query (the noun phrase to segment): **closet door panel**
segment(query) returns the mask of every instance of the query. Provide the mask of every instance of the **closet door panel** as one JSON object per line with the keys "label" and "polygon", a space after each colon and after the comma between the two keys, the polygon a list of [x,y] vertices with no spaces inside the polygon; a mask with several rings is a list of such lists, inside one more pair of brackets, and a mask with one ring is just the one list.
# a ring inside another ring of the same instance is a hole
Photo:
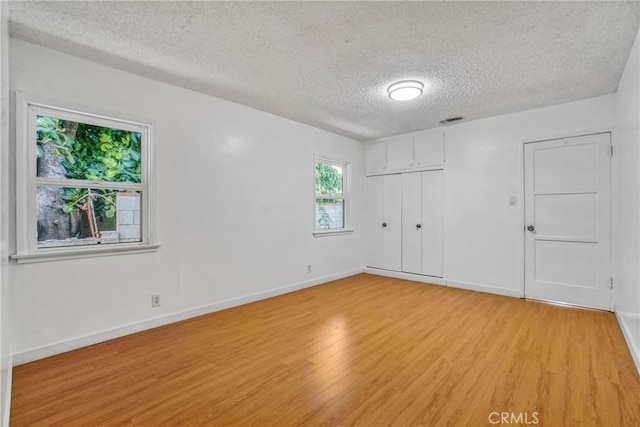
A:
{"label": "closet door panel", "polygon": [[414,162],[416,167],[434,166],[444,164],[444,132],[437,132],[414,136]]}
{"label": "closet door panel", "polygon": [[382,268],[390,270],[400,271],[402,266],[401,238],[402,182],[402,178],[399,174],[383,176],[382,188],[383,200],[382,255]]}
{"label": "closet door panel", "polygon": [[439,277],[443,277],[444,239],[444,175],[442,170],[422,172],[422,246],[422,274]]}
{"label": "closet door panel", "polygon": [[366,225],[367,229],[366,265],[370,267],[381,268],[383,264],[382,257],[382,239],[383,195],[382,190],[383,176],[375,176],[367,178],[367,204]]}
{"label": "closet door panel", "polygon": [[421,217],[422,219],[421,188],[422,184],[421,177],[421,173],[406,173],[402,175],[402,271],[417,274],[422,274],[422,230]]}
{"label": "closet door panel", "polygon": [[408,169],[413,167],[413,137],[406,137],[401,139],[393,140],[387,142],[387,166],[389,171]]}

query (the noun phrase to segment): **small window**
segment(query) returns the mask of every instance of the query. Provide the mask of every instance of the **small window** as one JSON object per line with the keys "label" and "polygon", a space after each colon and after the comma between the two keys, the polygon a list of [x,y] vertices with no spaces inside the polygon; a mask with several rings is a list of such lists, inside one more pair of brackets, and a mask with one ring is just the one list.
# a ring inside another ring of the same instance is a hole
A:
{"label": "small window", "polygon": [[315,235],[335,234],[338,233],[351,232],[352,230],[347,227],[348,223],[348,178],[349,164],[346,162],[338,161],[316,156],[315,167]]}
{"label": "small window", "polygon": [[14,256],[19,262],[90,255],[126,250],[140,251],[155,249],[150,166],[151,125],[65,108],[29,99],[18,92],[17,161],[17,209],[18,253]]}

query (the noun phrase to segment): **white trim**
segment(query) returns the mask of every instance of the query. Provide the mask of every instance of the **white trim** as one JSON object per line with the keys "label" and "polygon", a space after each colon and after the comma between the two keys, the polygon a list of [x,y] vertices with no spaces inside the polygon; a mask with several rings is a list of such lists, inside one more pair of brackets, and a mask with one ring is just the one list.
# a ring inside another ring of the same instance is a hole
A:
{"label": "white trim", "polygon": [[[70,107],[68,102],[50,100],[16,90],[16,212],[16,254],[10,257],[20,263],[46,261],[104,255],[112,255],[118,252],[127,253],[147,252],[157,249],[156,196],[153,137],[153,123],[149,121],[123,119],[117,114],[104,113],[94,108]],[[141,133],[141,162],[142,174],[140,183],[125,183],[41,177],[37,177],[34,160],[36,151],[34,121],[30,119],[35,114],[46,114],[70,120],[102,126],[116,127],[125,130]],[[37,210],[35,193],[40,185],[86,188],[133,190],[141,193],[141,219],[140,224],[141,242],[136,244],[116,243],[98,247],[93,245],[81,246],[63,246],[56,248],[39,248],[36,241]]]}
{"label": "white trim", "polygon": [[523,298],[523,296],[519,290],[505,288],[483,284],[479,284],[475,283],[452,280],[446,280],[447,286],[455,288],[494,294],[511,297],[518,298]]}
{"label": "white trim", "polygon": [[146,330],[226,309],[307,288],[362,273],[361,268],[332,274],[301,282],[247,295],[168,314],[161,316],[86,335],[23,351],[13,354],[13,362],[16,366],[65,352]]}
{"label": "white trim", "polygon": [[633,317],[640,318],[640,315],[636,314],[620,312],[615,309],[615,314],[631,355],[634,362],[639,375],[640,375],[640,349],[636,345],[632,338],[631,333],[624,319],[628,317],[635,318]]}
{"label": "white trim", "polygon": [[363,270],[366,273],[382,276],[396,278],[449,287],[494,294],[517,298],[524,298],[518,290],[505,288],[482,284],[450,280],[443,278],[401,272],[390,270],[386,270],[368,267]]}
{"label": "white trim", "polygon": [[374,176],[388,175],[409,173],[429,171],[442,170],[444,171],[444,164],[439,165],[416,167],[405,169],[388,170],[376,172],[368,172],[364,175],[367,177]]}
{"label": "white trim", "polygon": [[3,385],[4,390],[2,390],[3,395],[4,399],[2,403],[2,414],[1,427],[9,427],[10,423],[11,396],[12,392],[12,379],[13,363],[13,359],[12,355],[8,355],[8,362],[6,377],[6,381]]}
{"label": "white trim", "polygon": [[80,247],[69,247],[47,248],[39,249],[37,253],[19,254],[11,255],[9,259],[16,260],[18,264],[34,263],[38,262],[53,261],[94,257],[100,256],[132,254],[154,252],[161,246],[159,244],[123,243],[117,244],[87,245]]}
{"label": "white trim", "polygon": [[547,134],[543,136],[539,136],[534,138],[525,138],[521,139],[521,143],[523,144],[539,142],[548,141],[559,139],[565,139],[578,137],[595,135],[607,133],[611,133],[613,128],[609,128],[599,128],[591,130],[583,130],[571,132],[562,133],[558,134]]}
{"label": "white trim", "polygon": [[378,269],[379,268],[366,267],[364,270],[365,273],[381,276],[401,279],[406,280],[413,281],[442,286],[446,286],[446,282],[443,278],[439,277],[422,275],[402,272],[390,270]]}
{"label": "white trim", "polygon": [[313,233],[314,237],[325,237],[335,235],[341,235],[352,234],[355,230],[351,228],[341,228],[339,229],[316,229]]}

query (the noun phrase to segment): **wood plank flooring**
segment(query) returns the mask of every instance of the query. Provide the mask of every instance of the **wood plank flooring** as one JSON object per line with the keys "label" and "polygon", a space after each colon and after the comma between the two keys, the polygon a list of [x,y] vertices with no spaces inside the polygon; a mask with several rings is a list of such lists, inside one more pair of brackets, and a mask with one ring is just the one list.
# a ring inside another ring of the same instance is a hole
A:
{"label": "wood plank flooring", "polygon": [[12,427],[45,425],[138,426],[206,425],[227,426],[331,426],[335,425],[384,426],[434,425],[469,426],[501,425],[588,426],[640,426],[640,380],[615,319],[612,313],[571,308],[363,274],[350,278],[121,338],[14,368],[11,419]]}

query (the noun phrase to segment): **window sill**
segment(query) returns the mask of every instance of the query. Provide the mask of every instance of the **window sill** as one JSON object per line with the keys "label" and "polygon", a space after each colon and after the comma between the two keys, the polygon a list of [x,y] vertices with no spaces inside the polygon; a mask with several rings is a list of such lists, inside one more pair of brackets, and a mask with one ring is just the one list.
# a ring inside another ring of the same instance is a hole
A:
{"label": "window sill", "polygon": [[40,249],[34,253],[16,254],[9,257],[14,260],[19,264],[53,261],[67,260],[94,257],[156,252],[161,244],[145,244],[135,243],[133,244],[121,244],[110,246],[96,246],[77,248],[52,248]]}
{"label": "window sill", "polygon": [[341,235],[352,234],[354,231],[354,229],[348,228],[343,228],[345,229],[321,230],[315,230],[313,233],[314,237],[324,237],[337,235]]}

